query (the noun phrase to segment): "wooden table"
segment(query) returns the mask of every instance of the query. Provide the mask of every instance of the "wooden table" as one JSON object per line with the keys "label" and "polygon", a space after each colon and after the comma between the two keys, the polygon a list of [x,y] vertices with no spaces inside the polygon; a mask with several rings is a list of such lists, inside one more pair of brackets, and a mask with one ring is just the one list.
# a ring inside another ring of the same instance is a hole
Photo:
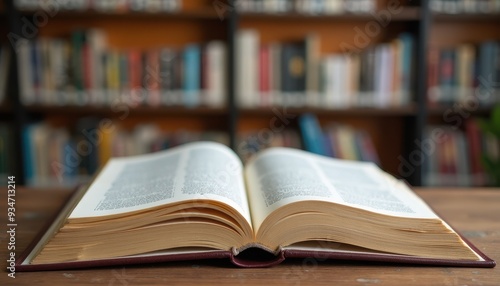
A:
{"label": "wooden table", "polygon": [[[289,261],[276,267],[259,269],[245,269],[234,267],[229,262],[211,261],[201,261],[122,267],[111,267],[98,269],[42,272],[16,273],[16,279],[9,278],[6,271],[7,247],[7,234],[5,229],[7,221],[6,208],[7,190],[1,189],[1,207],[0,260],[2,272],[0,276],[0,285],[91,285],[152,285],[197,284],[201,285],[214,284],[220,285],[251,284],[269,285],[280,284],[308,285],[313,284],[346,285],[500,285],[500,265],[493,269],[438,267],[416,267],[397,265],[384,265],[369,263],[331,261],[318,264],[306,263],[302,260]],[[417,189],[418,194],[434,208],[450,223],[490,257],[500,263],[500,189]],[[16,217],[18,225],[16,235],[16,254],[20,254],[40,229],[69,195],[68,191],[47,191],[27,189],[18,189],[16,195]]]}

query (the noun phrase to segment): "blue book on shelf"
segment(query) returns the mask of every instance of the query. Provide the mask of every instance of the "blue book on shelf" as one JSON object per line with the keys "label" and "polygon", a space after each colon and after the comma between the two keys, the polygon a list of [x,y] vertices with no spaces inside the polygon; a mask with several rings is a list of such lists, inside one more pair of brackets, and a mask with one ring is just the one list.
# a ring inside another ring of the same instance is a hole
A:
{"label": "blue book on shelf", "polygon": [[29,182],[34,179],[35,170],[34,169],[36,164],[33,159],[33,149],[34,147],[32,143],[33,139],[31,135],[33,127],[35,126],[31,125],[23,129],[22,134],[22,150],[23,156],[22,156],[24,168],[24,173],[26,182]]}
{"label": "blue book on shelf", "polygon": [[183,102],[186,107],[192,107],[196,106],[200,104],[200,78],[201,70],[200,72],[201,60],[201,51],[199,45],[190,45],[185,48],[183,55],[184,67],[184,78],[183,87],[184,95]]}
{"label": "blue book on shelf", "polygon": [[322,155],[327,155],[326,149],[324,145],[325,141],[324,142],[324,137],[318,120],[316,116],[312,114],[308,113],[299,117],[299,125],[302,135],[305,150],[314,153]]}
{"label": "blue book on shelf", "polygon": [[38,102],[39,104],[41,99],[40,96],[41,80],[42,74],[41,67],[40,42],[38,41],[34,41],[36,42],[32,42],[31,49],[31,62],[33,85],[35,93],[35,97]]}
{"label": "blue book on shelf", "polygon": [[71,178],[75,178],[78,174],[79,169],[79,165],[74,161],[80,159],[76,157],[73,156],[77,153],[75,151],[77,147],[75,142],[70,139],[63,145],[62,155],[64,168],[65,168],[63,174],[64,178],[63,179]]}
{"label": "blue book on shelf", "polygon": [[495,59],[495,47],[496,43],[492,41],[488,41],[480,44],[479,49],[479,62],[478,66],[479,70],[479,77],[478,75],[479,86],[482,90],[482,94],[488,94],[488,96],[482,96],[481,104],[484,105],[493,104],[494,100],[492,81],[490,79],[494,80],[495,64],[497,59]]}
{"label": "blue book on shelf", "polygon": [[334,157],[333,147],[332,144],[330,136],[330,134],[326,132],[324,132],[323,135],[323,144],[325,148],[325,155],[330,157]]}
{"label": "blue book on shelf", "polygon": [[400,96],[403,96],[402,100],[403,104],[409,104],[410,102],[411,81],[412,75],[412,64],[414,45],[414,40],[413,36],[409,33],[403,33],[399,35],[399,39],[400,39],[403,47],[402,54],[402,69],[401,73],[403,78],[402,85],[403,94]]}

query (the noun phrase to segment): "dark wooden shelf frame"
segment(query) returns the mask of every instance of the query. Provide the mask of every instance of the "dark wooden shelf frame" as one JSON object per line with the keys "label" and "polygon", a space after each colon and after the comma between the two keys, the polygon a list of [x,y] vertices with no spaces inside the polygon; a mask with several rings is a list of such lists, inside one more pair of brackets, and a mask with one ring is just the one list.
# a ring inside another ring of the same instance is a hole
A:
{"label": "dark wooden shelf frame", "polygon": [[456,21],[465,22],[469,21],[480,22],[500,22],[500,15],[499,11],[494,13],[462,13],[458,14],[436,13],[432,13],[432,17],[434,21],[439,22],[451,22]]}
{"label": "dark wooden shelf frame", "polygon": [[[363,116],[388,117],[415,116],[417,112],[416,105],[409,105],[411,106],[399,107],[383,108],[365,107],[367,108],[358,107],[339,109],[333,109],[313,108],[307,107],[301,108],[287,107],[286,109],[287,113],[294,114],[314,113],[318,116],[325,117],[339,117],[354,116],[358,117]],[[241,117],[250,117],[269,116],[274,114],[273,107],[264,107],[266,108],[246,109],[240,109]],[[276,106],[275,109],[281,110],[283,107]]]}
{"label": "dark wooden shelf frame", "polygon": [[[221,20],[219,16],[214,9],[201,9],[197,10],[190,10],[175,12],[144,12],[140,11],[134,12],[104,12],[92,10],[78,11],[59,11],[52,17],[61,18],[73,18],[96,19],[104,18],[109,19],[117,18],[136,19],[138,20],[147,18],[162,19],[193,19],[200,20],[204,19],[211,20]],[[32,16],[36,11],[27,11],[26,10],[19,12],[24,16]]]}
{"label": "dark wooden shelf frame", "polygon": [[[240,17],[242,20],[247,19],[269,19],[292,20],[321,21],[359,21],[363,22],[375,19],[371,13],[361,13],[357,14],[355,13],[333,14],[313,14],[292,12],[280,13],[249,12],[241,12]],[[393,15],[392,16],[391,21],[415,21],[419,20],[420,14],[420,7],[404,7],[403,12]],[[374,12],[375,15],[378,12]]]}
{"label": "dark wooden shelf frame", "polygon": [[[453,106],[433,106],[427,108],[429,117],[440,117],[450,112],[455,114],[460,112],[456,112],[457,108]],[[492,107],[488,107],[480,106],[480,107],[473,109],[460,108],[459,110],[464,114],[473,115],[483,116],[488,115],[492,112]]]}

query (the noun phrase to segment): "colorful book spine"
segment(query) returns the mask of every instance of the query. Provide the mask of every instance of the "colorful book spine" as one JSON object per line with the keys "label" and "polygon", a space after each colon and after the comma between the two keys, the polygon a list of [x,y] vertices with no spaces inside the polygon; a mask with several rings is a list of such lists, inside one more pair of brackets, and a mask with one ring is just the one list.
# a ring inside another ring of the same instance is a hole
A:
{"label": "colorful book spine", "polygon": [[315,115],[311,114],[303,114],[299,119],[299,125],[302,135],[305,150],[316,154],[325,155],[326,153],[323,139],[323,133],[320,125],[318,120]]}

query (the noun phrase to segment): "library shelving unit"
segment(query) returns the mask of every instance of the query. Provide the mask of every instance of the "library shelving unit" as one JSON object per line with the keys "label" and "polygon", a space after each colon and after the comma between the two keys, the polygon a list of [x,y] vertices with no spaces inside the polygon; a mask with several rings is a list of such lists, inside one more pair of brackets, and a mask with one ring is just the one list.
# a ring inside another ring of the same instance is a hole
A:
{"label": "library shelving unit", "polygon": [[[238,134],[265,129],[275,114],[271,107],[243,108],[237,104],[237,58],[236,39],[240,30],[247,29],[258,31],[261,43],[284,42],[304,39],[313,30],[320,38],[320,54],[341,53],[341,43],[354,45],[355,27],[363,29],[368,23],[376,23],[381,28],[370,40],[370,45],[391,41],[403,31],[414,36],[414,64],[411,81],[411,102],[404,106],[379,108],[375,107],[356,107],[333,109],[314,107],[288,107],[286,112],[295,116],[288,127],[298,128],[297,116],[306,113],[316,114],[322,125],[333,121],[347,124],[368,132],[378,152],[382,167],[388,172],[405,179],[411,184],[418,186],[422,184],[422,162],[411,157],[424,137],[424,131],[429,121],[436,121],[442,114],[444,107],[429,108],[427,102],[427,51],[429,44],[438,46],[472,40],[476,42],[489,38],[498,40],[498,15],[447,15],[431,13],[428,0],[412,1],[376,0],[376,9],[373,13],[355,14],[313,15],[295,12],[273,13],[239,11],[236,7],[237,0],[184,0],[180,11],[170,13],[70,11],[61,11],[54,15],[39,29],[37,36],[56,37],[69,35],[76,28],[100,28],[107,33],[109,45],[114,48],[139,48],[144,49],[161,46],[183,46],[190,43],[205,43],[212,40],[223,40],[227,46],[226,105],[220,108],[200,107],[141,106],[131,109],[125,124],[130,126],[144,122],[154,122],[166,130],[175,130],[180,127],[198,130],[219,130],[227,133],[230,147],[236,150]],[[22,131],[30,120],[39,119],[64,124],[68,124],[88,115],[110,118],[118,116],[109,107],[26,105],[21,104],[17,72],[17,60],[14,56],[11,67],[11,82],[15,83],[10,88],[11,97],[10,108],[1,107],[1,112],[13,110],[16,133],[16,146],[22,146]],[[5,9],[9,24],[9,32],[22,36],[23,21],[32,19],[35,11],[19,11],[11,0],[7,0]],[[383,28],[377,21],[377,12],[387,10],[388,5],[398,5],[398,13],[390,15],[390,21]],[[15,170],[19,182],[24,182],[22,163]],[[483,116],[488,114],[489,108],[478,109],[474,114]],[[411,162],[411,170],[402,170],[402,161]],[[23,153],[16,149],[17,162],[23,162]]]}
{"label": "library shelving unit", "polygon": [[[187,0],[182,2],[181,10],[160,12],[114,11],[98,12],[92,9],[77,11],[59,9],[46,11],[40,10],[19,10],[14,1],[6,1],[10,33],[22,36],[27,22],[38,30],[25,37],[30,40],[42,37],[49,38],[67,38],[76,29],[84,30],[92,28],[97,28],[106,33],[107,45],[113,49],[122,50],[134,49],[139,50],[158,49],[162,47],[182,48],[189,44],[202,44],[214,40],[227,42],[234,33],[226,22],[220,19],[211,1]],[[168,132],[180,129],[194,131],[214,130],[226,133],[230,140],[229,144],[234,145],[231,138],[235,138],[232,128],[235,121],[230,100],[223,106],[215,108],[207,107],[161,106],[127,106],[121,110],[113,110],[111,106],[95,105],[51,105],[35,103],[27,105],[22,103],[18,78],[18,65],[16,60],[13,64],[12,76],[16,86],[12,92],[15,96],[11,108],[16,113],[17,146],[24,146],[22,131],[30,122],[43,120],[57,126],[69,128],[82,118],[89,116],[114,120],[119,120],[119,125],[129,129],[142,123],[153,123],[163,131]],[[19,164],[15,171],[19,183],[26,183],[23,165]],[[18,163],[24,161],[21,147],[16,150]],[[43,25],[33,25],[33,21],[43,21]],[[46,14],[36,16],[41,11]]]}
{"label": "library shelving unit", "polygon": [[[408,32],[412,34],[416,43],[414,55],[417,73],[413,75],[411,90],[411,103],[404,106],[386,107],[382,108],[372,107],[352,107],[343,109],[313,108],[297,108],[289,107],[286,112],[297,116],[304,113],[309,112],[317,115],[321,125],[326,125],[330,122],[338,122],[368,131],[373,141],[379,155],[382,167],[391,173],[401,177],[398,170],[401,158],[405,158],[417,147],[413,144],[417,138],[421,139],[425,116],[425,89],[423,89],[425,74],[425,61],[419,59],[425,58],[425,48],[428,29],[428,15],[424,0],[422,6],[416,5],[404,5],[397,0],[397,13],[389,14],[390,20],[386,27],[380,28],[380,32],[370,38],[370,46],[389,41],[396,37],[402,32]],[[376,16],[378,12],[383,10],[388,11],[389,1],[376,1],[377,12],[360,14],[316,15],[294,13],[274,14],[250,12],[241,12],[235,16],[238,29],[252,29],[259,32],[261,44],[295,41],[305,38],[309,32],[313,31],[320,39],[320,55],[342,52],[342,42],[355,47],[355,28],[363,29],[371,22],[380,25],[384,23],[377,23]],[[238,113],[238,132],[266,127],[273,113],[269,108],[239,108]],[[404,176],[411,184],[420,185],[420,166],[416,166]]]}
{"label": "library shelving unit", "polygon": [[[498,92],[498,86],[496,86],[497,91],[492,91],[490,95],[491,100],[485,102],[479,100],[480,94],[478,85],[481,87],[482,65],[491,64],[492,68],[496,70],[496,75],[492,75],[493,81],[498,80],[500,64],[499,51],[497,47],[497,55],[483,57],[481,47],[486,42],[495,42],[497,46],[500,41],[500,31],[498,27],[500,20],[500,6],[494,1],[481,1],[483,5],[488,2],[490,6],[487,11],[474,10],[470,11],[465,11],[467,4],[481,5],[480,1],[455,1],[462,10],[457,12],[437,11],[429,8],[429,33],[427,41],[428,48],[429,66],[431,61],[430,57],[431,51],[440,51],[443,58],[442,52],[453,50],[454,63],[452,71],[457,78],[457,73],[461,73],[461,64],[466,61],[459,50],[470,49],[475,62],[474,73],[475,88],[462,93],[462,101],[458,99],[449,100],[443,103],[428,102],[427,111],[428,115],[425,126],[429,128],[440,128],[454,132],[459,137],[463,136],[468,148],[459,148],[457,152],[462,153],[466,152],[470,156],[467,162],[466,174],[460,174],[460,165],[464,165],[459,156],[451,159],[455,161],[455,173],[448,177],[442,170],[436,172],[445,180],[438,180],[430,183],[423,180],[423,184],[444,185],[457,185],[468,186],[485,184],[483,174],[479,174],[480,183],[474,182],[478,176],[474,173],[480,160],[478,153],[486,154],[492,150],[484,140],[477,149],[476,154],[472,154],[474,148],[470,133],[472,124],[479,118],[484,119],[489,117],[494,106],[500,104],[500,100]],[[454,84],[459,85],[462,80],[459,75],[458,80],[454,78]],[[424,132],[424,137],[429,136],[428,132]],[[432,66],[427,72],[431,73]],[[430,92],[427,99],[431,98]],[[494,145],[499,145],[498,140]],[[435,157],[441,156],[435,153]],[[443,75],[442,69],[439,74]],[[485,59],[486,63],[480,61]],[[433,84],[429,82],[429,87]],[[430,174],[437,171],[433,170]]]}

